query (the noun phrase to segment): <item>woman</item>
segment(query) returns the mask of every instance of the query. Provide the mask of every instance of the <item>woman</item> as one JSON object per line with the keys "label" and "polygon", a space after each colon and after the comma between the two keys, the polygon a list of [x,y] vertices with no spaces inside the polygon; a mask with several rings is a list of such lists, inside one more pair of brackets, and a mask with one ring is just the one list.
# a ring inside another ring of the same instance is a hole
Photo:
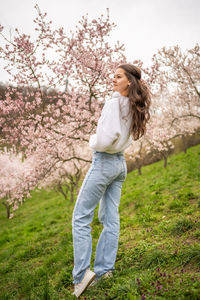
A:
{"label": "woman", "polygon": [[[84,180],[74,208],[72,224],[74,253],[74,267],[73,271],[74,295],[79,297],[94,279],[98,279],[102,276],[110,275],[114,268],[117,253],[119,233],[119,216],[118,209],[120,201],[122,184],[126,178],[127,172],[126,162],[124,156],[124,151],[132,142],[131,134],[134,140],[139,139],[145,132],[146,124],[149,119],[150,94],[148,89],[141,77],[141,70],[132,64],[124,64],[119,66],[116,70],[113,81],[113,95],[111,100],[106,101],[98,123],[96,133],[90,137],[89,145],[93,150],[93,162]],[[92,243],[90,223],[92,222],[94,211],[100,200],[98,220],[104,225],[97,245],[94,266],[94,273],[90,269],[90,261],[92,249]]]}

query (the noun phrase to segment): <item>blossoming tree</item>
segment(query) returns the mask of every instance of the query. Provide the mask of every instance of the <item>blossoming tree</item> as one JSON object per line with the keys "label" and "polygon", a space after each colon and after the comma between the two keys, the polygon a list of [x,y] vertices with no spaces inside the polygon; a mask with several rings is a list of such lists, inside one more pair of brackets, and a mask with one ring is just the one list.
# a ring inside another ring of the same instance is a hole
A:
{"label": "blossoming tree", "polygon": [[[91,161],[91,153],[87,151],[87,156],[83,151],[79,151],[74,154],[74,149],[81,146],[83,150],[89,139],[89,135],[94,132],[105,97],[110,95],[112,91],[111,83],[114,70],[118,64],[125,61],[124,47],[118,43],[111,47],[108,41],[109,34],[115,25],[110,22],[108,12],[106,18],[102,16],[95,20],[89,21],[87,16],[82,18],[76,28],[75,32],[67,36],[64,32],[63,28],[53,29],[51,21],[47,21],[46,13],[42,13],[37,5],[35,5],[38,15],[34,21],[36,27],[37,37],[34,42],[30,35],[20,33],[17,28],[14,37],[9,40],[3,33],[3,25],[0,26],[0,34],[6,44],[0,50],[0,58],[7,62],[5,68],[15,85],[7,86],[4,97],[0,98],[0,127],[1,145],[17,153],[22,152],[25,159],[34,159],[37,164],[31,174],[36,178],[35,185],[42,181],[44,182],[56,177],[56,172],[58,173],[67,166],[69,178],[71,176],[71,164],[75,164],[80,167],[80,163],[84,164]],[[15,202],[18,197],[16,192]]]}

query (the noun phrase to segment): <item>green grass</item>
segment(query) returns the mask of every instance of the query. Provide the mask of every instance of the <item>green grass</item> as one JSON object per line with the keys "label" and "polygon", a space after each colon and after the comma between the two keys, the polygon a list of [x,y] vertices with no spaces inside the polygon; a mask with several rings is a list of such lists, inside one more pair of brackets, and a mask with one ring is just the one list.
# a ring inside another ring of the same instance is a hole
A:
{"label": "green grass", "polygon": [[[81,299],[179,299],[188,299],[193,300],[200,299],[200,160],[200,145],[188,149],[187,154],[181,153],[170,157],[167,168],[163,169],[163,162],[155,163],[142,169],[142,176],[138,176],[136,171],[130,172],[123,186],[120,208],[120,218],[121,226],[119,246],[114,276],[100,281],[97,285],[87,290],[83,295]],[[0,300],[28,299],[35,300],[49,299],[56,300],[73,299],[71,293],[73,289],[72,281],[73,253],[71,226],[71,219],[74,204],[66,201],[56,191],[33,191],[32,198],[28,200],[16,211],[14,219],[7,220],[4,206],[0,205]],[[94,260],[95,247],[102,228],[98,221],[96,210],[92,226],[93,248],[92,265]]]}

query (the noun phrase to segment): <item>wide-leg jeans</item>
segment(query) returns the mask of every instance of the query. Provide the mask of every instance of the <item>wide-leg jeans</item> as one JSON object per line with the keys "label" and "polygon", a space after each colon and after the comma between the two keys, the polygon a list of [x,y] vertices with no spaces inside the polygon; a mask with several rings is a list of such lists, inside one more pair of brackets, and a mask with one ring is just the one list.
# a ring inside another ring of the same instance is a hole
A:
{"label": "wide-leg jeans", "polygon": [[81,282],[84,276],[86,269],[90,268],[90,264],[92,249],[92,244],[91,229],[90,225],[93,219],[94,211],[100,200],[98,215],[100,221],[104,226],[98,241],[94,265],[94,270],[97,279],[105,273],[114,269],[118,246],[120,224],[119,219],[119,212],[118,210],[120,201],[122,184],[127,176],[127,168],[124,154],[120,152],[119,153],[111,154],[104,152],[93,151],[93,157],[92,164],[83,182],[74,208],[72,222],[73,244],[74,254],[73,283],[75,284]]}

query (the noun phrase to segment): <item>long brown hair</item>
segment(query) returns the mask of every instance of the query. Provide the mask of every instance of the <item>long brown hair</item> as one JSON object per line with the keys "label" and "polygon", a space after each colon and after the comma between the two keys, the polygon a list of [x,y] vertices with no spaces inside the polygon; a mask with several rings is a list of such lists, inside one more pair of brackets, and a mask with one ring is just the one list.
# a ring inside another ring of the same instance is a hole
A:
{"label": "long brown hair", "polygon": [[130,101],[130,105],[132,117],[132,122],[131,133],[133,137],[134,140],[136,140],[143,136],[146,130],[146,124],[150,118],[150,114],[149,110],[151,101],[150,92],[148,87],[144,80],[141,79],[141,70],[137,67],[131,64],[123,64],[119,66],[118,67],[118,68],[122,68],[125,72],[126,77],[127,77],[130,82],[129,88],[128,91],[128,95],[127,95]]}

